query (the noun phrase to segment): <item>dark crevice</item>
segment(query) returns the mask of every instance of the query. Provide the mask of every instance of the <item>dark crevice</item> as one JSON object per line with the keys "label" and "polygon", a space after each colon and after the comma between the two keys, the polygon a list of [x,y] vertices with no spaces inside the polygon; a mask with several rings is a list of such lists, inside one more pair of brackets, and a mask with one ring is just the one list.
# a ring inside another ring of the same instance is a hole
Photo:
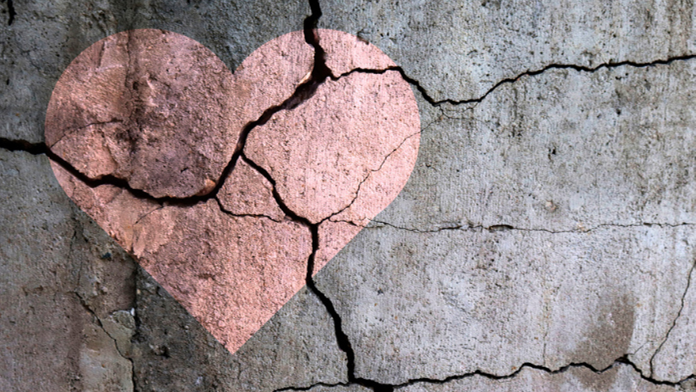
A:
{"label": "dark crevice", "polygon": [[92,188],[102,185],[112,185],[129,191],[137,198],[175,205],[191,206],[215,198],[234,168],[243,150],[250,133],[254,128],[264,125],[275,114],[284,110],[292,110],[311,98],[319,87],[326,79],[331,77],[331,73],[325,62],[325,53],[319,44],[319,39],[316,29],[316,24],[322,12],[317,1],[309,1],[313,14],[305,19],[304,30],[306,42],[314,48],[314,65],[309,79],[298,86],[290,97],[280,104],[266,109],[258,119],[247,124],[241,131],[230,160],[223,170],[214,188],[206,194],[187,197],[155,197],[143,190],[131,187],[127,180],[110,175],[106,175],[99,178],[91,178],[82,173],[65,160],[52,152],[50,148],[43,145],[20,142],[14,142],[7,139],[0,139],[0,148],[11,150],[22,150],[36,154],[44,154],[71,174]]}
{"label": "dark crevice", "polygon": [[347,387],[351,384],[343,383],[338,383],[332,384],[320,382],[306,387],[286,387],[274,390],[273,392],[297,391],[307,391],[312,389],[316,387],[324,387],[328,388],[339,387]]}
{"label": "dark crevice", "polygon": [[490,88],[481,96],[477,98],[458,100],[450,99],[436,100],[430,96],[425,88],[416,80],[408,76],[401,67],[391,67],[384,70],[371,70],[359,69],[353,70],[348,73],[357,72],[381,73],[387,70],[395,70],[399,72],[404,80],[416,87],[426,101],[434,106],[439,106],[445,104],[457,105],[474,103],[478,103],[482,101],[490,94],[501,86],[507,84],[511,84],[517,81],[524,76],[535,76],[550,70],[559,69],[569,69],[581,72],[591,73],[604,68],[615,68],[624,66],[628,66],[638,68],[653,67],[659,65],[667,65],[677,61],[685,61],[695,59],[696,55],[692,54],[690,55],[677,56],[664,59],[660,59],[649,62],[637,62],[628,60],[617,62],[604,63],[593,67],[571,64],[550,64],[538,70],[529,70],[521,73],[513,77],[500,80]]}
{"label": "dark crevice", "polygon": [[696,262],[694,262],[690,268],[687,279],[687,283],[683,294],[681,298],[681,302],[680,307],[677,314],[674,319],[665,337],[651,357],[649,362],[650,366],[650,376],[654,378],[654,361],[656,357],[663,347],[666,342],[667,342],[681,315],[685,305],[685,299],[688,293],[691,283],[692,275],[696,266]]}
{"label": "dark crevice", "polygon": [[413,379],[401,384],[394,385],[394,388],[400,388],[420,383],[437,384],[444,384],[453,381],[478,376],[493,380],[504,380],[514,378],[526,368],[538,370],[550,374],[560,374],[574,368],[584,368],[589,370],[596,374],[601,374],[620,364],[627,365],[631,367],[642,379],[655,385],[673,386],[675,387],[694,378],[693,375],[677,382],[673,382],[658,380],[645,376],[641,370],[624,355],[605,368],[599,370],[589,363],[572,363],[559,368],[555,370],[542,366],[530,363],[525,363],[512,373],[502,376],[484,372],[478,370],[465,374],[452,376],[441,379],[433,379],[423,378]]}
{"label": "dark crevice", "polygon": [[21,151],[29,153],[33,155],[48,155],[49,150],[47,146],[43,143],[31,143],[27,141],[21,140],[17,140],[0,137],[0,148],[9,151]]}
{"label": "dark crevice", "polygon": [[[531,363],[525,363],[511,373],[504,375],[498,375],[477,370],[472,372],[450,376],[441,379],[431,378],[418,378],[409,380],[403,383],[390,385],[378,384],[383,388],[389,389],[374,389],[378,391],[390,391],[419,384],[446,384],[454,381],[472,378],[477,376],[491,380],[500,381],[508,380],[519,376],[525,368],[537,370],[549,374],[561,374],[573,369],[584,368],[598,375],[600,375],[619,365],[624,365],[628,366],[641,377],[641,379],[655,385],[659,385],[677,387],[686,382],[696,378],[696,374],[675,382],[657,380],[643,375],[642,371],[624,355],[605,368],[599,370],[589,363],[571,363],[555,370],[542,366]],[[295,388],[293,387],[288,387],[276,390],[275,392],[288,391],[306,391],[318,386],[332,387],[339,386],[348,386],[353,384],[364,385],[364,384],[355,382],[346,384],[342,383],[334,384],[317,383],[308,387]]]}
{"label": "dark crevice", "polygon": [[[306,286],[320,301],[326,309],[334,324],[334,329],[339,349],[345,353],[347,361],[347,375],[349,383],[365,386],[377,392],[393,392],[393,387],[357,377],[355,375],[355,354],[350,341],[342,326],[342,320],[333,303],[326,295],[317,288],[313,279],[315,259],[319,246],[319,223],[313,223],[305,217],[300,216],[289,208],[283,200],[278,192],[275,181],[267,170],[256,163],[244,154],[242,145],[239,153],[243,161],[266,178],[272,186],[272,195],[278,205],[288,218],[308,228],[311,234],[312,242],[312,250],[307,260]],[[298,87],[294,95],[284,103],[290,111],[311,97],[316,91],[317,87],[327,79],[334,78],[325,62],[325,52],[320,45],[316,25],[322,13],[318,0],[309,0],[312,14],[305,19],[304,24],[305,41],[314,48],[315,53],[313,70],[309,81]]]}
{"label": "dark crevice", "polygon": [[214,199],[217,203],[220,210],[222,212],[233,217],[242,218],[246,217],[257,218],[267,219],[280,224],[280,221],[270,216],[262,214],[240,214],[234,213],[226,209],[222,204],[222,202],[216,196]]}
{"label": "dark crevice", "polygon": [[8,26],[12,25],[16,15],[16,12],[14,7],[13,0],[7,0],[8,16]]}
{"label": "dark crevice", "polygon": [[600,64],[594,67],[590,67],[572,64],[550,64],[538,70],[531,70],[525,71],[513,77],[500,80],[479,97],[470,99],[459,100],[449,99],[438,100],[434,99],[420,83],[419,81],[407,75],[403,68],[399,66],[394,66],[381,69],[356,68],[335,77],[331,77],[333,81],[355,73],[382,74],[391,71],[399,72],[402,78],[407,82],[415,87],[426,101],[433,106],[440,106],[444,104],[458,105],[467,104],[478,103],[484,100],[490,94],[503,85],[513,83],[525,76],[534,76],[556,69],[571,69],[580,72],[584,72],[591,73],[604,68],[615,68],[623,66],[627,66],[639,68],[653,67],[659,65],[667,65],[677,61],[687,61],[696,58],[696,55],[690,55],[679,56],[647,62],[622,61],[620,62]]}
{"label": "dark crevice", "polygon": [[317,288],[313,279],[315,258],[319,247],[319,227],[320,223],[312,223],[306,218],[298,215],[287,206],[278,193],[275,180],[271,177],[267,170],[257,164],[242,153],[241,158],[245,163],[265,177],[273,187],[272,193],[274,198],[280,208],[286,215],[290,219],[308,228],[311,234],[312,242],[312,250],[307,262],[306,285],[311,292],[317,297],[326,309],[333,321],[334,325],[334,330],[337,340],[337,344],[340,350],[346,354],[347,364],[348,382],[368,387],[377,392],[389,392],[393,391],[393,387],[368,380],[355,377],[355,355],[351,343],[342,326],[342,320],[333,303],[326,295]]}

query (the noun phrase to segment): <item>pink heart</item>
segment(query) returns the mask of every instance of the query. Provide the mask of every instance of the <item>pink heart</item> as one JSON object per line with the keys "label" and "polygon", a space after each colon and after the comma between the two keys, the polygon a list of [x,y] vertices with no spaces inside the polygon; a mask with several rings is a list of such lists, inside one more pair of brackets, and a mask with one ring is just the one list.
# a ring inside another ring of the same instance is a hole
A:
{"label": "pink heart", "polygon": [[[348,34],[331,30],[318,30],[332,76],[319,86],[310,78],[314,61],[314,49],[304,41],[303,32],[293,32],[268,42],[252,53],[232,74],[220,59],[198,42],[173,32],[145,29],[117,33],[90,46],[73,61],[56,84],[47,110],[45,136],[55,158],[51,163],[56,177],[68,196],[140,262],[148,272],[233,354],[305,284],[309,264],[313,275],[399,194],[414,166],[420,139],[418,111],[413,93],[390,59],[377,48]],[[359,68],[373,72],[350,72]]]}

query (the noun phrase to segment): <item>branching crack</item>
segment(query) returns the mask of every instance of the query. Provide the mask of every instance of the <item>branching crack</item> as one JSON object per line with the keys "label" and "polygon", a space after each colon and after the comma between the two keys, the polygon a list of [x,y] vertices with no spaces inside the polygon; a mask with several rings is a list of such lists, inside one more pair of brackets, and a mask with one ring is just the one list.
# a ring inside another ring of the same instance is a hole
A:
{"label": "branching crack", "polygon": [[696,260],[692,265],[689,270],[686,287],[685,287],[681,300],[680,307],[669,329],[666,334],[664,339],[653,354],[650,359],[650,376],[654,378],[654,361],[656,357],[663,347],[666,342],[667,342],[681,315],[685,305],[685,299],[688,293],[691,284],[693,272],[696,266]]}
{"label": "branching crack", "polygon": [[84,298],[80,295],[78,291],[71,292],[77,297],[78,301],[83,308],[96,320],[98,326],[112,341],[116,350],[121,357],[129,361],[130,365],[130,369],[133,385],[135,388],[135,367],[133,359],[121,351],[119,347],[117,339],[112,336],[107,330],[104,326],[100,317],[89,307]]}

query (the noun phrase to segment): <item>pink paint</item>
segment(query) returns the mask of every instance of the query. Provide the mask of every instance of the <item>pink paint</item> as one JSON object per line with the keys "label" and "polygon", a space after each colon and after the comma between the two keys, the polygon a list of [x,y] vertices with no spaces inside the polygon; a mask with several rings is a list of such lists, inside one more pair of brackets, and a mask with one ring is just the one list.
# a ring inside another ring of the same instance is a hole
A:
{"label": "pink paint", "polygon": [[[189,198],[204,195],[201,201],[177,204],[136,197],[131,191],[107,184],[91,187],[52,161],[54,173],[69,197],[136,258],[141,265],[231,352],[235,352],[305,284],[307,261],[312,249],[310,228],[287,218],[274,199],[272,183],[240,159],[214,198],[205,198],[216,186],[236,147],[240,132],[268,108],[282,104],[310,74],[314,53],[300,32],[292,32],[267,43],[255,51],[232,74],[214,54],[195,41],[178,34],[157,30],[135,30],[116,34],[94,44],[75,59],[57,82],[46,115],[46,142],[56,154],[89,179],[118,178],[154,197]],[[319,242],[314,274],[400,193],[412,170],[417,156],[420,126],[417,106],[410,87],[395,70],[376,74],[356,72],[321,84],[313,96],[294,109],[277,112],[265,125],[251,129],[244,154],[272,175],[279,196],[292,211],[319,226]],[[357,68],[384,70],[395,64],[377,48],[343,32],[319,30],[320,43],[327,53],[326,62],[336,77]]]}

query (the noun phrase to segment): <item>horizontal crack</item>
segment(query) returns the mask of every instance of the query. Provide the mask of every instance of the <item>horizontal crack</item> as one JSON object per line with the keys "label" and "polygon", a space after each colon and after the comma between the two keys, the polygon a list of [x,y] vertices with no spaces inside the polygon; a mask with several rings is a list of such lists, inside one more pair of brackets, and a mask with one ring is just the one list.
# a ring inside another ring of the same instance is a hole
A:
{"label": "horizontal crack", "polygon": [[277,223],[280,223],[281,221],[269,216],[262,214],[240,214],[234,213],[224,208],[220,200],[216,197],[214,199],[216,202],[218,206],[221,211],[222,212],[233,217],[237,217],[242,218],[246,217],[257,218],[267,219]]}
{"label": "horizontal crack", "polygon": [[608,69],[626,66],[637,68],[653,67],[659,65],[666,65],[676,61],[687,61],[696,58],[696,55],[685,55],[683,56],[678,56],[665,59],[660,59],[645,63],[630,61],[623,61],[619,62],[602,64],[592,67],[570,64],[551,64],[537,70],[529,70],[521,73],[514,77],[504,79],[498,82],[489,89],[481,96],[477,98],[462,100],[445,99],[437,101],[431,98],[420,84],[416,81],[408,77],[401,71],[405,80],[415,85],[418,90],[423,94],[425,100],[434,106],[439,106],[446,103],[453,105],[458,105],[474,103],[478,103],[482,101],[491,93],[503,85],[513,83],[525,76],[535,76],[551,70],[560,69],[571,69],[580,72],[592,73],[604,68]]}
{"label": "horizontal crack", "polygon": [[587,363],[571,363],[555,370],[542,366],[531,363],[524,363],[518,369],[511,373],[506,375],[497,375],[478,370],[464,374],[451,376],[441,379],[433,379],[425,378],[413,379],[401,384],[393,385],[395,389],[404,387],[420,383],[439,384],[444,384],[449,382],[478,376],[494,380],[504,380],[514,378],[526,368],[538,370],[550,374],[557,374],[564,373],[574,368],[585,368],[597,374],[601,374],[620,364],[628,365],[644,380],[656,385],[677,386],[696,377],[696,375],[692,375],[676,382],[657,380],[644,375],[640,369],[624,355],[605,368],[599,369]]}
{"label": "horizontal crack", "polygon": [[[645,376],[639,368],[624,355],[616,360],[608,366],[602,369],[598,369],[587,363],[571,363],[555,370],[542,366],[531,363],[523,363],[521,366],[511,373],[503,375],[498,375],[478,370],[462,374],[449,376],[440,379],[432,378],[421,378],[411,379],[403,383],[397,384],[380,384],[391,389],[391,391],[419,384],[444,384],[477,376],[493,380],[508,380],[517,377],[525,369],[532,369],[544,372],[548,374],[561,374],[576,368],[583,368],[599,375],[604,373],[619,365],[625,365],[629,366],[644,380],[654,385],[677,386],[696,378],[696,375],[692,375],[676,382],[658,380]],[[350,386],[354,383],[338,383],[334,384],[318,383],[307,387],[287,387],[275,390],[274,392],[293,391],[306,391],[319,386],[327,387]]]}
{"label": "horizontal crack", "polygon": [[[380,226],[367,226],[366,228],[378,229],[385,226],[400,230],[408,231],[418,233],[435,233],[443,231],[479,231],[484,230],[493,232],[496,231],[508,231],[543,232],[553,234],[576,233],[586,233],[604,228],[618,227],[623,228],[652,227],[652,226],[673,228],[685,226],[696,226],[696,223],[684,222],[676,224],[662,223],[653,223],[623,224],[601,224],[588,228],[582,228],[566,230],[553,230],[537,228],[522,228],[504,224],[493,225],[489,226],[477,225],[462,225],[458,224],[430,229],[419,229],[400,226],[384,221],[373,220],[372,222]],[[334,221],[352,224],[357,225],[354,221]]]}
{"label": "horizontal crack", "polygon": [[535,76],[546,72],[550,70],[561,69],[571,69],[580,72],[592,73],[604,68],[615,68],[625,66],[637,68],[653,67],[659,65],[667,65],[677,61],[687,61],[696,58],[696,54],[671,57],[666,59],[659,59],[648,62],[623,61],[619,62],[600,64],[594,67],[590,67],[572,64],[550,64],[538,70],[527,70],[513,77],[503,79],[497,82],[482,95],[480,97],[460,100],[450,99],[437,100],[432,97],[422,85],[419,81],[409,76],[401,66],[394,66],[381,69],[355,68],[336,77],[332,77],[332,80],[336,80],[354,73],[359,73],[382,74],[386,72],[393,71],[399,72],[404,80],[415,87],[427,102],[433,106],[440,106],[444,104],[457,105],[479,103],[485,99],[490,94],[503,85],[514,83],[524,76]]}

